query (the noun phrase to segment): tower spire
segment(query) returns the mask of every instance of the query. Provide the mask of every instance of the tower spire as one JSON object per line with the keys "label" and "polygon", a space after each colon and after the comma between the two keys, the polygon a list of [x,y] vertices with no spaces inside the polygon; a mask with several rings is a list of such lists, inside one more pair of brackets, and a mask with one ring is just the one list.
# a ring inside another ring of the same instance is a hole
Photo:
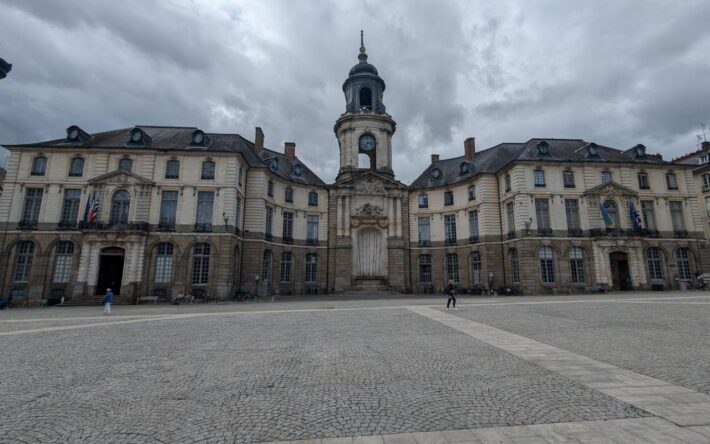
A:
{"label": "tower spire", "polygon": [[361,45],[359,49],[360,54],[359,52],[358,58],[360,61],[360,63],[365,63],[367,62],[367,58],[366,49],[364,45],[364,33],[362,29],[361,31]]}

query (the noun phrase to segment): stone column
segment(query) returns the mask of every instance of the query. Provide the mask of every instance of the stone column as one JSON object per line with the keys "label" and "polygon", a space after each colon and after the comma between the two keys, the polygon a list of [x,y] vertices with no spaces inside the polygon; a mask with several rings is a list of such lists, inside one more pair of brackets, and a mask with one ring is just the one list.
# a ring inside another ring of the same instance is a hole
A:
{"label": "stone column", "polygon": [[401,203],[401,198],[396,196],[395,201],[396,206],[395,210],[395,214],[396,236],[399,238],[403,237],[402,236],[402,229],[401,216],[402,212]]}

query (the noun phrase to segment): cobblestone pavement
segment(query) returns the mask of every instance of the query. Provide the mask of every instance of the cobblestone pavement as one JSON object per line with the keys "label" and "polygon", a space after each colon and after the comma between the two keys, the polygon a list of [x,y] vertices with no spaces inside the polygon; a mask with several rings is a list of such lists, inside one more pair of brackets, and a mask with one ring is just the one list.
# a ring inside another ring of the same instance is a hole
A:
{"label": "cobblestone pavement", "polygon": [[[664,428],[656,437],[674,435],[673,425],[619,399],[404,308],[442,302],[441,298],[408,300],[306,301],[266,304],[115,307],[115,316],[103,317],[95,307],[0,311],[0,412],[0,442],[258,442],[370,435],[370,442],[479,442],[473,439],[455,441],[456,436],[476,436],[507,442],[557,441],[565,429],[581,442],[597,442],[592,421],[619,419],[617,441],[626,432],[642,438],[647,428]],[[662,380],[679,374],[669,344],[679,340],[694,351],[697,362],[707,366],[707,314],[710,298],[675,294],[633,294],[633,299],[656,298],[649,301],[630,301],[629,296],[460,299],[464,306],[454,314],[606,362],[597,352],[605,347],[587,345],[597,341],[613,342],[615,349],[643,347],[655,352],[657,363],[667,356],[665,372],[652,375]],[[687,378],[699,387],[708,386],[710,371]],[[617,341],[617,335],[603,332],[620,328],[633,341]],[[690,352],[680,354],[681,365],[689,365]],[[628,369],[635,361],[630,359],[613,363]],[[552,342],[555,332],[570,343]],[[538,435],[509,435],[534,429]],[[657,338],[670,330],[668,344]],[[560,428],[554,423],[575,423],[570,428]],[[677,435],[689,436],[690,426]],[[598,442],[612,442],[613,434]]]}

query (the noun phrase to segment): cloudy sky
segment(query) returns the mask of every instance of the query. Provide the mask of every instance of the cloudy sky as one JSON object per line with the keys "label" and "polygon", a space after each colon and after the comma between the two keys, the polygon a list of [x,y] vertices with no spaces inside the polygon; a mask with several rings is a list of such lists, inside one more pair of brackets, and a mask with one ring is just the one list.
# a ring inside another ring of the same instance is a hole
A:
{"label": "cloudy sky", "polygon": [[196,126],[208,131],[236,132],[252,140],[255,125],[264,128],[268,148],[281,150],[284,141],[296,141],[298,155],[328,182],[334,178],[338,167],[338,145],[331,128],[345,106],[341,86],[357,56],[360,29],[364,29],[368,56],[387,84],[384,104],[399,126],[392,143],[396,177],[408,183],[428,164],[431,152],[447,157],[462,155],[464,138],[475,135],[479,150],[503,142],[524,141],[533,137],[579,138],[624,149],[639,143],[669,158],[695,149],[702,122],[710,124],[710,2],[703,0],[668,0],[563,2],[550,0],[413,2],[404,0],[311,1],[181,0],[150,1],[0,0],[0,56],[13,64],[13,71],[0,84],[0,143],[28,142],[63,137],[66,126],[77,124],[90,133],[140,124]]}

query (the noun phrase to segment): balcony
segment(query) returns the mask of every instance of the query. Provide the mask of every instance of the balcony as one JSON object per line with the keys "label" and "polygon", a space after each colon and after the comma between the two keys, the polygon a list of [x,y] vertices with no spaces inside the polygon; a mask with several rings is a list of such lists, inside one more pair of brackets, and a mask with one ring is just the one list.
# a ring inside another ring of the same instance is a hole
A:
{"label": "balcony", "polygon": [[654,229],[645,229],[643,228],[638,230],[639,235],[645,237],[660,237],[660,234],[658,230]]}
{"label": "balcony", "polygon": [[265,233],[264,236],[265,240],[269,241],[273,241],[273,235],[270,233]]}
{"label": "balcony", "polygon": [[37,221],[35,220],[21,220],[18,224],[18,229],[23,230],[37,230]]}
{"label": "balcony", "polygon": [[418,242],[418,246],[423,247],[427,247],[431,246],[431,241],[429,240],[419,240]]}
{"label": "balcony", "polygon": [[319,239],[309,238],[306,240],[306,244],[309,245],[319,245]]}
{"label": "balcony", "polygon": [[513,239],[517,237],[517,236],[515,231],[509,231],[507,234],[507,239]]}
{"label": "balcony", "polygon": [[457,242],[456,238],[446,238],[445,241],[445,245],[456,245],[457,243]]}
{"label": "balcony", "polygon": [[106,223],[96,222],[90,223],[82,221],[79,224],[79,229],[86,230],[109,231],[136,231],[147,232],[149,229],[149,224],[146,222],[137,222],[115,223]]}
{"label": "balcony", "polygon": [[292,244],[293,244],[294,240],[292,236],[284,236],[282,239],[283,243]]}
{"label": "balcony", "polygon": [[479,242],[479,236],[470,236],[469,239],[469,244],[474,244]]}
{"label": "balcony", "polygon": [[688,238],[689,236],[689,232],[686,230],[674,230],[674,237],[677,238]]}
{"label": "balcony", "polygon": [[571,237],[582,237],[583,235],[584,234],[582,229],[580,228],[568,228],[568,236]]}
{"label": "balcony", "polygon": [[550,228],[538,228],[537,231],[537,235],[540,236],[546,237],[553,236],[553,230]]}
{"label": "balcony", "polygon": [[196,232],[212,232],[213,228],[211,223],[195,223],[193,231]]}
{"label": "balcony", "polygon": [[78,225],[77,221],[60,221],[58,224],[57,229],[60,230],[71,230],[76,229]]}
{"label": "balcony", "polygon": [[616,229],[606,228],[601,229],[590,229],[590,237],[631,237],[641,235],[634,230]]}
{"label": "balcony", "polygon": [[158,223],[157,231],[175,231],[175,221],[173,220],[163,220]]}

